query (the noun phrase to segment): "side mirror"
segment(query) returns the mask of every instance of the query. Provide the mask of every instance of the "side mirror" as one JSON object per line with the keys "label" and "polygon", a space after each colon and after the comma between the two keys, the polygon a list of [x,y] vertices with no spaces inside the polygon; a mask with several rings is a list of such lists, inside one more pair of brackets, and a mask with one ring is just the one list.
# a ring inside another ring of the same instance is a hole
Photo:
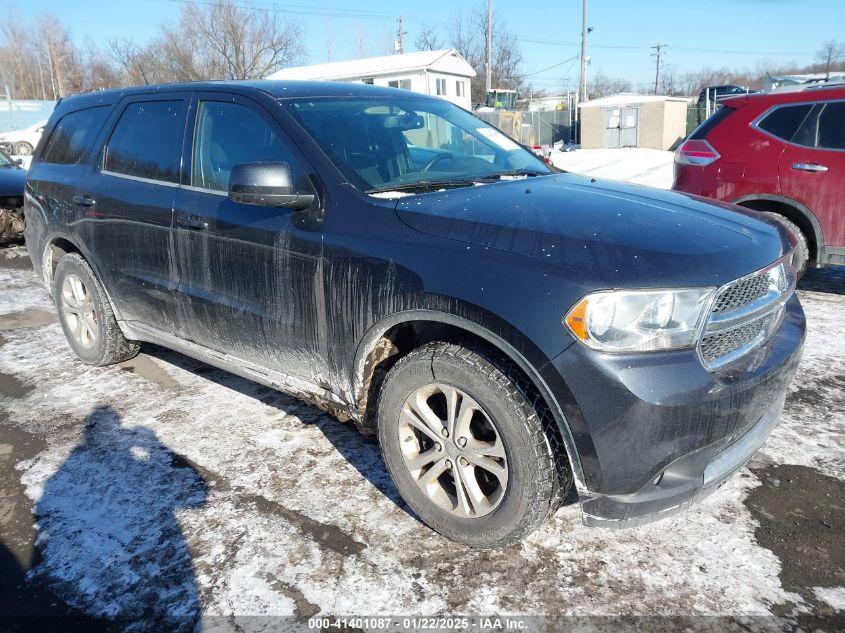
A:
{"label": "side mirror", "polygon": [[314,199],[314,195],[297,193],[294,189],[290,167],[286,162],[264,161],[234,165],[231,171],[228,198],[235,202],[262,206],[295,209],[304,209],[310,207]]}
{"label": "side mirror", "polygon": [[20,158],[18,158],[14,160],[14,164],[21,166],[23,165],[23,160]]}

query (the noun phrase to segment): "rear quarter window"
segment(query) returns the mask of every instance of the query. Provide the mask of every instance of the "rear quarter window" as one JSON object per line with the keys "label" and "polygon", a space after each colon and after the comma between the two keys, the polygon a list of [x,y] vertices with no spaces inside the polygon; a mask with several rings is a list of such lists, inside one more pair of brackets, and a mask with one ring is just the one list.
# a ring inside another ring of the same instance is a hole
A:
{"label": "rear quarter window", "polygon": [[812,104],[803,104],[799,105],[785,106],[774,109],[761,120],[757,125],[758,128],[782,140],[789,142],[793,139],[797,132],[812,109]]}
{"label": "rear quarter window", "polygon": [[99,106],[69,113],[62,117],[54,129],[42,153],[41,162],[56,164],[78,164],[102,127],[111,109],[111,106]]}

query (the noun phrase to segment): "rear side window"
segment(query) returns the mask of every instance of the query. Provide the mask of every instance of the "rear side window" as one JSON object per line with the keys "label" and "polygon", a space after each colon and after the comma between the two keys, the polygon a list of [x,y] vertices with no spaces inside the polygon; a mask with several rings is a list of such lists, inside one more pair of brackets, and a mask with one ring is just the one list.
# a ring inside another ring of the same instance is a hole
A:
{"label": "rear side window", "polygon": [[827,103],[819,116],[818,137],[818,147],[823,148],[845,150],[845,102]]}
{"label": "rear side window", "polygon": [[111,106],[101,106],[68,113],[58,123],[52,133],[41,157],[41,162],[57,164],[78,164],[93,140],[100,130],[111,109]]}
{"label": "rear side window", "polygon": [[156,101],[131,103],[124,110],[107,143],[102,169],[107,171],[155,180],[178,182],[179,178],[185,111],[184,100],[172,101]]}
{"label": "rear side window", "polygon": [[809,113],[812,108],[812,104],[801,104],[803,105],[786,106],[775,109],[763,118],[758,124],[759,128],[778,138],[788,142],[791,141]]}
{"label": "rear side window", "polygon": [[708,119],[692,132],[688,139],[697,140],[705,139],[707,135],[719,124],[722,122],[736,110],[727,106],[723,106],[716,110]]}

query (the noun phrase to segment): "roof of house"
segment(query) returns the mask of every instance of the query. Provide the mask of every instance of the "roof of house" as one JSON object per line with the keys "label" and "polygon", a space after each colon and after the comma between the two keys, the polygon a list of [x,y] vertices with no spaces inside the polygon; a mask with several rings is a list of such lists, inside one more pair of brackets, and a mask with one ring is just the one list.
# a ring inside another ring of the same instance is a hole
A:
{"label": "roof of house", "polygon": [[296,79],[305,80],[309,79],[334,80],[375,76],[388,74],[392,75],[418,71],[426,69],[469,77],[473,77],[477,74],[470,64],[454,49],[445,49],[358,59],[282,69],[268,76],[267,79]]}
{"label": "roof of house", "polygon": [[648,95],[633,93],[622,93],[580,103],[578,107],[598,107],[621,106],[661,101],[688,102],[691,100],[685,97],[675,97],[663,95]]}

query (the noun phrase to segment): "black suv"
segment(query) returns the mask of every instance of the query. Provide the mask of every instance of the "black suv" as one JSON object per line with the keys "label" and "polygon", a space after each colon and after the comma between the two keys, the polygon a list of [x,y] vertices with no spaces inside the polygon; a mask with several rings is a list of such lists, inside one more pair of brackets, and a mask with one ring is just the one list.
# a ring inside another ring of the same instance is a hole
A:
{"label": "black suv", "polygon": [[698,103],[703,104],[708,101],[714,104],[722,99],[734,96],[755,93],[758,91],[735,85],[721,85],[719,86],[711,86],[701,90],[698,97]]}
{"label": "black suv", "polygon": [[27,244],[36,270],[51,292],[70,346],[85,363],[105,366],[137,355],[140,341],[154,342],[310,401],[379,438],[387,467],[402,496],[425,523],[454,539],[485,548],[514,543],[554,512],[574,481],[587,525],[631,526],[677,510],[716,487],[755,453],[776,422],[802,347],[806,323],[794,289],[794,236],[781,225],[754,213],[688,196],[557,173],[501,132],[447,101],[394,89],[336,83],[238,82],[168,85],[76,96],[59,102],[33,160],[26,186]]}

